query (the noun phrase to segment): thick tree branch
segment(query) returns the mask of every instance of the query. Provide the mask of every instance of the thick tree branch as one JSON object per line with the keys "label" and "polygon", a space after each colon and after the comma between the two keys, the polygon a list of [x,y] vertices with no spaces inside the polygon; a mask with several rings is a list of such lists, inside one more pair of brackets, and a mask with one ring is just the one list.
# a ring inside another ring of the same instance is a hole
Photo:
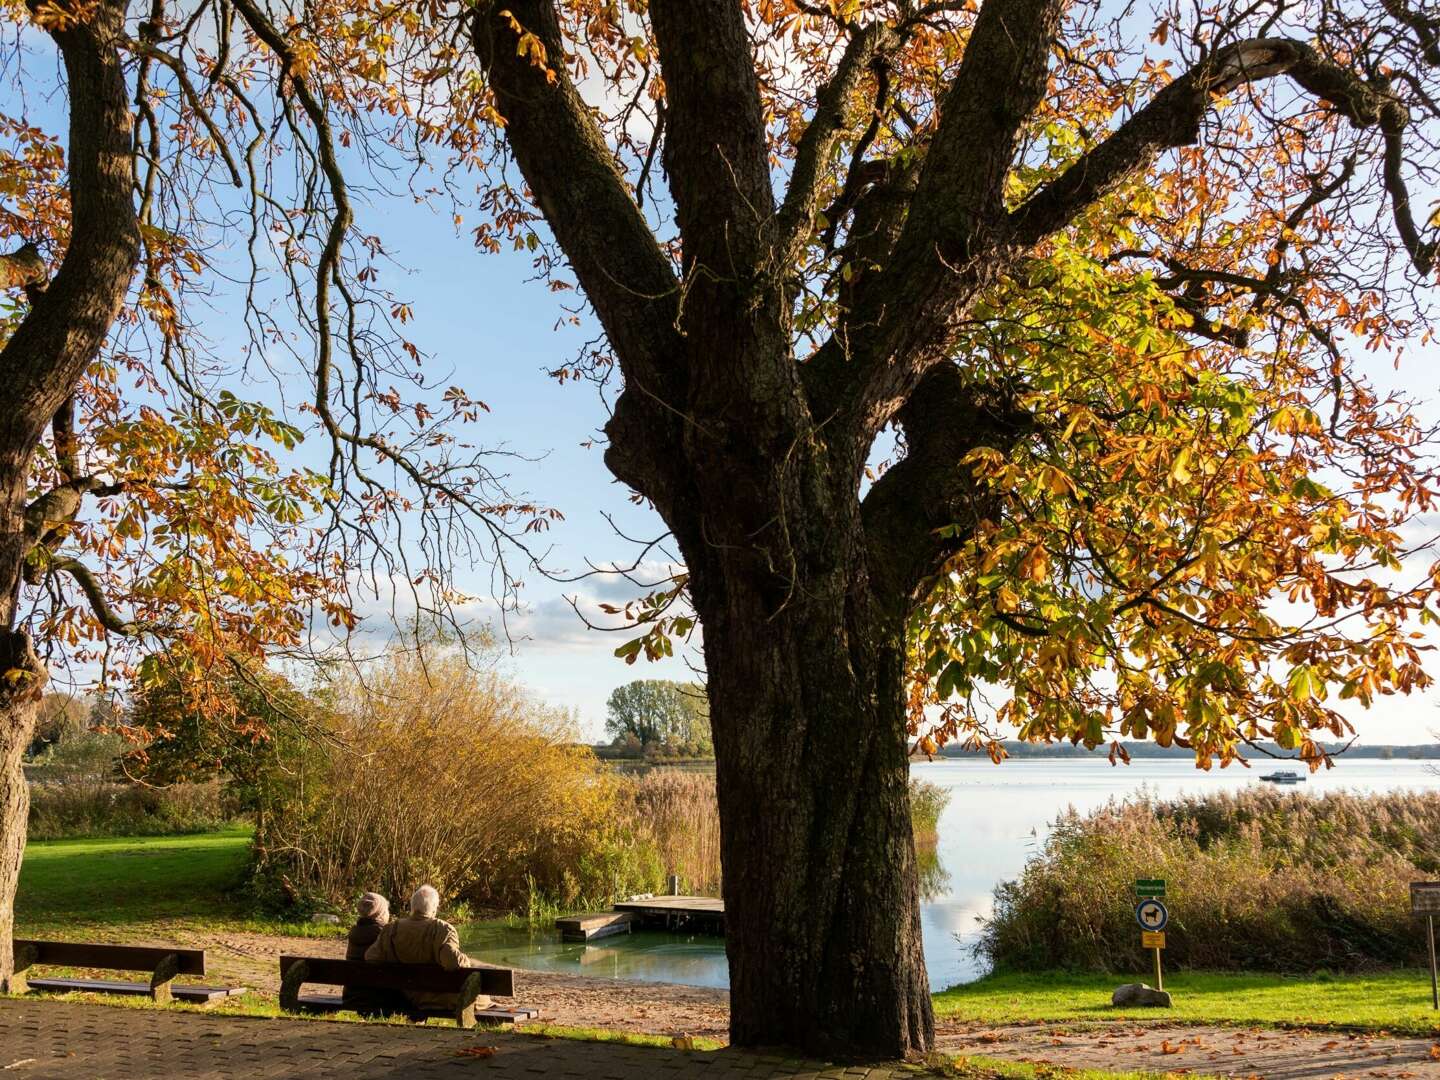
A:
{"label": "thick tree branch", "polygon": [[1003,267],[994,257],[997,223],[1003,221],[1004,181],[1014,161],[1020,130],[1045,93],[1049,54],[1063,6],[1060,0],[986,0],[969,38],[959,71],[943,98],[939,123],[928,147],[904,224],[885,270],[866,279],[857,291],[849,317],[807,373],[807,391],[819,416],[845,415],[865,447],[910,393],[925,370],[943,359],[956,319],[964,304]]}
{"label": "thick tree branch", "polygon": [[682,237],[686,271],[698,264],[707,273],[727,280],[747,275],[758,262],[764,228],[774,210],[766,132],[757,76],[741,0],[651,0],[649,8],[666,89],[667,130],[663,156]]}
{"label": "thick tree branch", "polygon": [[1068,225],[1083,209],[1109,192],[1168,149],[1195,143],[1205,115],[1215,101],[1242,86],[1286,74],[1310,94],[1329,104],[1357,128],[1379,125],[1385,141],[1383,180],[1391,201],[1399,234],[1415,266],[1424,274],[1433,268],[1436,244],[1423,241],[1415,224],[1401,167],[1402,135],[1410,120],[1404,106],[1388,91],[1327,60],[1305,43],[1279,39],[1254,39],[1225,47],[1163,89],[1147,104],[1057,178],[1036,192],[1008,218],[1011,242],[1025,247]]}
{"label": "thick tree branch", "polygon": [[943,558],[963,544],[963,536],[942,536],[938,531],[954,525],[966,533],[983,519],[999,512],[992,496],[975,483],[970,469],[961,462],[978,446],[991,446],[1005,452],[1031,425],[1031,418],[999,397],[967,384],[954,363],[941,363],[926,374],[905,406],[896,415],[906,437],[907,455],[878,479],[862,503],[871,579],[876,594],[887,606],[908,612],[922,583],[936,572]]}
{"label": "thick tree branch", "polygon": [[911,213],[897,252],[897,266],[919,261],[930,271],[935,265],[934,249],[952,266],[963,261],[974,251],[976,234],[983,235],[1003,202],[1004,182],[1014,160],[1021,128],[1039,104],[1046,90],[1049,55],[1064,5],[1060,0],[985,0],[968,41],[958,73],[941,101],[941,119],[927,154]]}
{"label": "thick tree branch", "polygon": [[88,602],[96,620],[107,631],[124,636],[133,636],[144,629],[141,624],[123,619],[110,607],[103,588],[88,567],[75,558],[52,559],[49,565],[52,570],[70,575],[80,587]]}
{"label": "thick tree branch", "polygon": [[[815,214],[820,184],[837,140],[843,132],[847,103],[863,80],[866,72],[883,60],[885,51],[898,42],[898,35],[884,22],[877,20],[854,34],[829,81],[818,91],[814,113],[802,136],[798,147],[789,185],[777,216],[775,230],[775,263],[781,266],[789,265],[804,245]],[[852,173],[859,162],[852,162]]]}
{"label": "thick tree branch", "polygon": [[41,284],[44,280],[46,268],[37,246],[32,243],[25,243],[13,253],[0,255],[0,288],[30,287]]}
{"label": "thick tree branch", "polygon": [[[6,372],[5,407],[0,413],[0,453],[27,453],[107,337],[138,259],[139,238],[130,185],[131,117],[119,46],[123,38],[124,5],[117,0],[102,0],[80,18],[69,17],[49,28],[64,61],[70,102],[69,150],[71,241],[57,272],[0,352],[0,368]],[[13,271],[20,255],[27,277],[35,273],[36,252],[22,247],[6,266]]]}
{"label": "thick tree branch", "polygon": [[[473,18],[473,43],[506,122],[506,140],[533,195],[570,262],[619,359],[627,386],[616,409],[607,461],[622,480],[659,504],[676,497],[683,484],[677,464],[685,381],[683,341],[679,333],[680,289],[669,260],[656,242],[564,64],[564,45],[552,0],[497,0],[480,4]],[[544,67],[520,51],[520,33],[534,34],[547,53]]]}
{"label": "thick tree branch", "polygon": [[[103,345],[122,304],[139,256],[139,232],[131,185],[132,121],[121,54],[125,6],[122,0],[101,0],[81,11],[52,11],[39,17],[62,54],[66,75],[70,114],[68,153],[71,239],[58,270],[45,289],[30,289],[31,308],[0,351],[0,368],[6,375],[0,391],[0,475],[8,480],[0,494],[0,566],[6,567],[6,580],[0,580],[0,626],[13,622],[24,553],[29,547],[21,514],[30,462],[45,429]],[[33,258],[24,258],[33,274]]]}

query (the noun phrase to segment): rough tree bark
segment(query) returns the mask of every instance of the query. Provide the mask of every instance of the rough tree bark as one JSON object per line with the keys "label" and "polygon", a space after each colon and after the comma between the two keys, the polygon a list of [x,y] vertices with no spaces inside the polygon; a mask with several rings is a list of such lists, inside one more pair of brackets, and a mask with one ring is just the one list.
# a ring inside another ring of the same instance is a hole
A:
{"label": "rough tree bark", "polygon": [[[606,463],[617,477],[650,500],[672,530],[689,569],[689,589],[702,623],[717,767],[731,984],[731,1038],[739,1045],[781,1044],[837,1057],[899,1057],[932,1045],[933,1021],[920,939],[902,696],[904,625],[924,586],[971,525],[993,512],[969,486],[964,455],[979,444],[1006,450],[1029,422],[989,389],[968,383],[950,352],[973,300],[1045,238],[1165,149],[1193,141],[1205,109],[1242,82],[1286,74],[1359,125],[1377,123],[1376,96],[1291,42],[1253,41],[1214,52],[1013,213],[1003,191],[1024,122],[1040,104],[1062,8],[1060,0],[985,0],[921,156],[847,192],[851,280],[833,337],[805,362],[796,361],[787,273],[814,226],[818,178],[840,135],[843,101],[900,37],[903,27],[857,27],[799,142],[785,197],[776,203],[751,45],[741,0],[650,0],[648,10],[666,89],[663,159],[681,242],[679,271],[657,243],[568,72],[554,0],[492,0],[476,7],[472,40],[506,122],[505,141],[604,328],[626,379],[607,432]],[[864,465],[876,436],[890,422],[904,429],[906,456],[862,496]],[[544,45],[544,66],[518,40],[516,22]]]}
{"label": "rough tree bark", "polygon": [[66,462],[59,462],[59,486],[29,502],[32,462],[49,425],[68,414],[65,406],[86,366],[97,357],[121,306],[139,256],[139,233],[131,190],[131,118],[119,44],[123,37],[124,5],[116,0],[102,0],[73,19],[53,20],[50,32],[64,59],[70,112],[68,156],[72,238],[58,270],[48,283],[41,282],[44,266],[31,244],[4,258],[4,281],[29,286],[30,309],[0,352],[0,518],[0,988],[8,988],[13,971],[10,947],[14,901],[27,824],[28,798],[20,758],[32,732],[46,673],[25,633],[16,628],[20,588],[28,557],[50,522],[51,508],[66,507],[73,514],[84,478],[66,473]]}

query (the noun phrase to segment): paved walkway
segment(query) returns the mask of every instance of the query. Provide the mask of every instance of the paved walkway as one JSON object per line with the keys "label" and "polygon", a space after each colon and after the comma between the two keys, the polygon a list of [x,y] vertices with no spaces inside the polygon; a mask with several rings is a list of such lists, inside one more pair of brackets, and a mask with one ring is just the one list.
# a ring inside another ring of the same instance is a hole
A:
{"label": "paved walkway", "polygon": [[529,1080],[547,1076],[563,1080],[677,1080],[694,1077],[709,1080],[767,1080],[780,1077],[814,1080],[915,1080],[916,1071],[902,1067],[842,1068],[729,1051],[695,1052],[435,1027],[415,1028],[316,1021],[248,1018],[39,1000],[0,1000],[0,1071],[6,1076],[76,1080],[180,1080],[249,1080],[266,1077],[350,1080],[443,1080]]}

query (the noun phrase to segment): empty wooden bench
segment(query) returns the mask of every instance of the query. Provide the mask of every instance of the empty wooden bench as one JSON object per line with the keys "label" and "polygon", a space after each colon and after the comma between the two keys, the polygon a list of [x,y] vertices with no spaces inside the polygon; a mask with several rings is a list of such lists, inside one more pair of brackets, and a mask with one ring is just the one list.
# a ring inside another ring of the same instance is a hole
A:
{"label": "empty wooden bench", "polygon": [[414,1010],[411,1015],[454,1019],[461,1028],[471,1028],[479,1021],[503,1023],[535,1018],[539,1011],[529,1008],[477,1009],[476,1002],[479,996],[513,997],[513,971],[500,968],[477,968],[450,970],[431,964],[377,963],[313,957],[281,956],[280,961],[281,980],[280,1003],[283,1011],[315,1013],[337,1012],[345,1008],[340,994],[301,994],[304,984],[314,984],[456,994],[456,1006],[451,1010]]}
{"label": "empty wooden bench", "polygon": [[[174,986],[172,981],[179,975],[203,976],[206,971],[205,950],[92,943],[79,943],[15,939],[13,945],[15,977],[11,987],[18,993],[34,990],[54,992],[78,991],[148,996],[158,1003],[169,1003],[172,999],[207,1004],[245,991],[240,987]],[[29,978],[26,972],[38,965],[122,971],[150,971],[149,982],[139,982],[65,978]]]}

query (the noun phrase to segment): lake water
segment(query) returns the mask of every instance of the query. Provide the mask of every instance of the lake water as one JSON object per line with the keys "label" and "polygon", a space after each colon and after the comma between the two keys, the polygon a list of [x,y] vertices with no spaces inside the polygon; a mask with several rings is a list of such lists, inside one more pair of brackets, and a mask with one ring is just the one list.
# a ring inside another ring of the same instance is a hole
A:
{"label": "lake water", "polygon": [[[914,776],[947,788],[952,796],[939,824],[938,867],[921,913],[926,959],[932,988],[940,989],[981,976],[984,967],[972,955],[980,919],[990,915],[993,888],[999,881],[1016,876],[1044,839],[1050,824],[1070,806],[1082,812],[1144,791],[1160,797],[1241,788],[1274,768],[1270,761],[1257,761],[1254,767],[1200,772],[1187,760],[1146,759],[1112,767],[1103,759],[1010,760],[997,767],[986,760],[955,759],[913,764]],[[555,931],[462,927],[462,942],[470,954],[489,963],[602,977],[725,987],[728,979],[722,940],[711,937],[645,933],[618,936],[587,945],[562,943]],[[1440,776],[1431,771],[1433,762],[1343,759],[1335,769],[1314,774],[1304,784],[1287,789],[1315,793],[1345,789],[1367,791],[1440,789]]]}

